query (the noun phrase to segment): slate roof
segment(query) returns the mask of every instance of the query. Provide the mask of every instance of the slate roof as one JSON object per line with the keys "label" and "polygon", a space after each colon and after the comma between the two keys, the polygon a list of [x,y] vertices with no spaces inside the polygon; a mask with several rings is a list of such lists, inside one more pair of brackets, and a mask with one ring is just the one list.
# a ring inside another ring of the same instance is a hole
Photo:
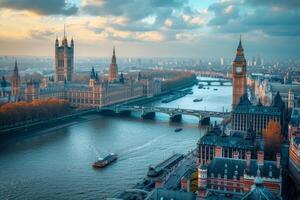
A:
{"label": "slate roof", "polygon": [[154,189],[154,191],[145,199],[148,200],[162,200],[160,199],[167,200],[195,200],[196,198],[196,194],[189,192],[178,191],[163,189],[165,188],[156,188],[158,189]]}
{"label": "slate roof", "polygon": [[239,136],[222,136],[211,133],[205,135],[199,140],[199,144],[212,145],[217,145],[223,147],[229,147],[243,149],[248,149],[250,150],[255,148],[252,140],[250,139],[244,139],[243,137]]}
{"label": "slate roof", "polygon": [[236,114],[255,114],[272,115],[281,115],[281,112],[279,108],[277,107],[262,106],[244,105],[237,105],[233,113]]}
{"label": "slate roof", "polygon": [[294,93],[299,95],[300,93],[300,85],[292,84],[283,84],[275,82],[270,82],[271,90],[273,93],[278,92],[280,92],[280,94],[288,94],[288,91],[291,89]]}
{"label": "slate roof", "polygon": [[225,174],[227,174],[227,178],[229,179],[233,179],[234,175],[235,175],[238,180],[240,176],[244,176],[244,172],[245,173],[250,176],[256,176],[259,168],[261,177],[266,177],[270,178],[270,172],[272,172],[272,174],[271,178],[279,178],[280,176],[280,169],[276,167],[276,162],[272,161],[264,161],[264,165],[259,166],[258,164],[257,166],[257,160],[251,159],[250,165],[248,168],[246,165],[246,160],[242,159],[224,158],[214,158],[210,164],[208,166],[208,176],[211,176],[212,172],[216,178],[219,174],[223,179]]}
{"label": "slate roof", "polygon": [[257,183],[257,181],[249,193],[248,193],[240,200],[279,200],[279,198],[278,198],[266,188],[264,187],[262,183]]}
{"label": "slate roof", "polygon": [[235,60],[234,58],[234,62],[246,62],[246,60],[244,56],[242,55],[236,55]]}
{"label": "slate roof", "polygon": [[291,124],[294,126],[299,126],[300,122],[300,108],[293,108],[291,116]]}

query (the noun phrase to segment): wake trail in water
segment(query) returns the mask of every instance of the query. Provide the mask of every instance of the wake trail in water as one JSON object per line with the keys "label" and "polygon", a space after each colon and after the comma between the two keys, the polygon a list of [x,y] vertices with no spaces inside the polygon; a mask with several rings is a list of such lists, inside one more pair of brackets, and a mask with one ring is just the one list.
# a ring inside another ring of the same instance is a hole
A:
{"label": "wake trail in water", "polygon": [[[157,137],[156,137],[149,141],[144,144],[137,146],[127,147],[123,149],[120,149],[114,152],[108,152],[107,150],[103,149],[101,149],[101,151],[97,148],[95,146],[91,145],[88,146],[88,149],[92,152],[98,157],[96,158],[102,158],[100,157],[107,156],[102,154],[116,153],[118,156],[119,157],[118,160],[123,160],[126,158],[123,158],[123,157],[136,152],[140,150],[150,146],[154,143],[166,135],[162,135]],[[120,158],[121,156],[121,159]]]}
{"label": "wake trail in water", "polygon": [[98,158],[100,158],[104,156],[102,154],[104,153],[109,154],[107,153],[112,153],[107,151],[108,150],[103,150],[103,152],[102,152],[97,148],[95,146],[89,145],[88,148],[89,146],[89,150],[93,152],[97,157]]}
{"label": "wake trail in water", "polygon": [[166,135],[162,135],[157,137],[156,137],[149,141],[144,144],[140,145],[141,146],[136,146],[131,148],[119,150],[117,153],[118,155],[123,157],[130,154],[134,153],[151,145]]}

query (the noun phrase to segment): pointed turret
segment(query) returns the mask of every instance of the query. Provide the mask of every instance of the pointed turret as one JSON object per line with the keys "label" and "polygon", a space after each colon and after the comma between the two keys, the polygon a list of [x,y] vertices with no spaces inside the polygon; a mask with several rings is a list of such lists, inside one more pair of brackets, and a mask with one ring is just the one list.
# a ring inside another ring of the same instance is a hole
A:
{"label": "pointed turret", "polygon": [[62,41],[62,46],[68,46],[68,43],[66,35],[66,28],[64,23],[64,35]]}
{"label": "pointed turret", "polygon": [[74,47],[74,41],[72,36],[71,43],[71,47]]}
{"label": "pointed turret", "polygon": [[95,79],[98,84],[99,82],[99,77],[97,72],[96,71]]}
{"label": "pointed turret", "polygon": [[58,47],[59,45],[58,37],[56,37],[55,43],[55,47]]}
{"label": "pointed turret", "polygon": [[142,72],[138,72],[137,81],[141,81],[142,78],[141,73]]}
{"label": "pointed turret", "polygon": [[90,75],[90,79],[95,79],[96,77],[94,67],[92,67],[91,74]]}
{"label": "pointed turret", "polygon": [[120,78],[119,79],[120,83],[124,84],[125,81],[123,73],[121,71]]}
{"label": "pointed turret", "polygon": [[14,101],[18,101],[19,97],[21,83],[21,79],[20,78],[18,69],[17,60],[15,60],[15,64],[13,73],[11,77],[11,95],[15,97]]}
{"label": "pointed turret", "polygon": [[277,107],[281,109],[285,108],[284,107],[284,103],[280,94],[278,90],[273,100],[272,105],[273,107]]}
{"label": "pointed turret", "polygon": [[111,63],[109,69],[109,76],[108,78],[109,82],[116,82],[118,78],[118,68],[116,60],[115,49],[115,47],[113,47],[113,53]]}

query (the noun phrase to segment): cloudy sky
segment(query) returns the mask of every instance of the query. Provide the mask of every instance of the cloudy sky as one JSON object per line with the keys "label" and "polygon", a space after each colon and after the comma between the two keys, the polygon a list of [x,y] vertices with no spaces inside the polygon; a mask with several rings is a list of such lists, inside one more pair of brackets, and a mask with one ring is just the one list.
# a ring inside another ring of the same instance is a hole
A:
{"label": "cloudy sky", "polygon": [[116,46],[117,54],[122,57],[189,57],[200,58],[211,57],[232,57],[237,46],[240,32],[242,35],[245,52],[249,57],[260,55],[266,58],[300,58],[300,0],[50,0],[0,0],[0,55],[22,55],[53,56],[54,50],[54,41],[56,37],[61,38],[63,34],[63,25],[66,24],[68,38],[74,37],[76,56],[105,57],[111,55],[112,46]]}

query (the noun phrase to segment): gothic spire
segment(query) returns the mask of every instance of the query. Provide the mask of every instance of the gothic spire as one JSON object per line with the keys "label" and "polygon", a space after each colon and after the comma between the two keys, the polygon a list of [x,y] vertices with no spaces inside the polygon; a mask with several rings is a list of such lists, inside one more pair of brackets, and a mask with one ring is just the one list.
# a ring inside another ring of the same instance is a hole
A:
{"label": "gothic spire", "polygon": [[95,71],[93,66],[92,68],[90,78],[93,79],[97,78],[96,77]]}
{"label": "gothic spire", "polygon": [[66,27],[64,23],[64,34],[62,42],[62,46],[66,45],[67,47],[68,45],[68,43],[66,35]]}
{"label": "gothic spire", "polygon": [[236,62],[246,62],[244,55],[244,50],[242,46],[242,38],[240,34],[239,46],[238,44],[238,46],[235,59],[233,60]]}
{"label": "gothic spire", "polygon": [[116,64],[116,58],[115,51],[115,47],[113,47],[113,51],[112,60],[112,64]]}
{"label": "gothic spire", "polygon": [[239,42],[238,49],[242,49],[243,48],[242,45],[242,35],[240,33],[240,38]]}
{"label": "gothic spire", "polygon": [[14,75],[17,76],[18,76],[18,72],[17,59],[15,61],[14,71]]}
{"label": "gothic spire", "polygon": [[65,24],[64,25],[64,37],[65,39],[66,35],[65,32],[66,34]]}

